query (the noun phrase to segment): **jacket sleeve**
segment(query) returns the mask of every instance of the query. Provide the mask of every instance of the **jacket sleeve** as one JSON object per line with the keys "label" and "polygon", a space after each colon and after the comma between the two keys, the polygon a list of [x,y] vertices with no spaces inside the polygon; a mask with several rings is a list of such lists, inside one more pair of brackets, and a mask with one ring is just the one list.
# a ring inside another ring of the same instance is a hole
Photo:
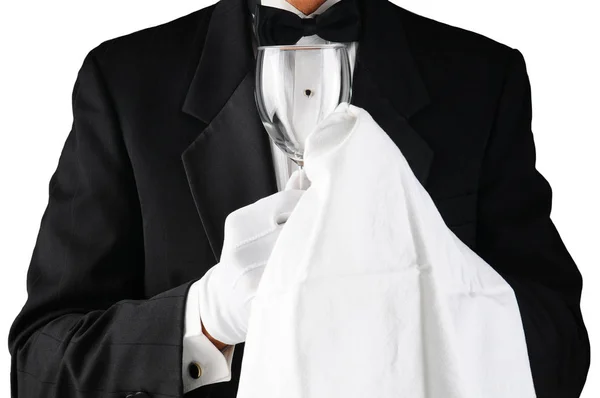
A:
{"label": "jacket sleeve", "polygon": [[535,151],[531,123],[531,89],[524,58],[518,50],[512,49],[510,58],[492,132],[489,139],[483,161],[479,195],[476,252],[505,278],[514,290],[520,309],[537,398],[574,398],[579,397],[586,379],[590,360],[589,340],[580,309],[582,278],[577,267],[564,245],[550,217],[552,192],[548,183],[535,167]]}
{"label": "jacket sleeve", "polygon": [[12,358],[11,369],[11,389],[13,397],[42,398],[124,397],[140,391],[157,398],[181,397],[182,393],[182,343],[185,302],[187,290],[193,281],[153,297],[144,297],[144,256],[141,211],[133,173],[116,114],[95,56],[98,48],[88,54],[78,74],[73,93],[73,124],[50,182],[48,204],[43,216],[27,276],[28,299],[12,326],[9,337],[9,347]]}

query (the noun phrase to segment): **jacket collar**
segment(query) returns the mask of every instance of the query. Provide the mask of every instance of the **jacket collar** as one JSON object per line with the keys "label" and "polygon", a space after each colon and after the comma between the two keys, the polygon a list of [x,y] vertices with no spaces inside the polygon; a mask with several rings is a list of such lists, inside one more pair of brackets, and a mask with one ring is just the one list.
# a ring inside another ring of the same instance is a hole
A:
{"label": "jacket collar", "polygon": [[[214,6],[207,30],[202,53],[183,104],[183,111],[206,124],[197,137],[181,155],[192,194],[215,256],[219,260],[222,245],[224,220],[229,213],[277,191],[268,136],[257,113],[254,96],[254,72],[255,62],[252,42],[251,15],[247,0],[221,0]],[[367,110],[401,150],[419,181],[425,185],[433,153],[427,144],[409,124],[408,119],[431,101],[410,49],[401,23],[400,8],[385,0],[365,0],[361,2],[363,19],[363,33],[358,45],[356,64],[354,70],[352,103]]]}

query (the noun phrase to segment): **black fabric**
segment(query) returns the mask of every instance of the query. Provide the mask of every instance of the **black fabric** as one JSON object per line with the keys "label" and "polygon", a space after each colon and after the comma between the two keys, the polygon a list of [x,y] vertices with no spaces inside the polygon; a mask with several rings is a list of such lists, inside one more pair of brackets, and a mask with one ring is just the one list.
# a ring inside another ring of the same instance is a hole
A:
{"label": "black fabric", "polygon": [[[73,94],[73,124],[49,187],[49,199],[28,271],[28,300],[10,330],[12,397],[74,398],[144,396],[164,398],[182,397],[182,331],[187,287],[219,260],[225,218],[230,212],[277,191],[268,137],[257,113],[254,98],[254,59],[250,17],[246,0],[222,0],[216,4],[163,25],[104,42],[90,52],[79,71]],[[531,93],[525,62],[521,52],[482,36],[420,16],[384,0],[361,1],[363,28],[356,59],[352,103],[366,109],[390,136],[432,198],[449,228],[511,283],[519,302],[537,394],[540,398],[578,398],[589,370],[589,341],[580,310],[582,278],[550,218],[551,188],[535,168],[535,152],[531,124]],[[232,381],[200,387],[186,396],[200,398],[236,398],[244,344],[239,344],[234,355]]]}
{"label": "black fabric", "polygon": [[317,35],[323,39],[333,42],[350,42],[360,40],[361,22],[360,12],[357,0],[341,0],[322,13],[310,18],[302,18],[294,13],[279,8],[259,5],[256,10],[254,23],[259,45],[266,46],[295,44],[304,36]]}
{"label": "black fabric", "polygon": [[251,14],[255,14],[255,10],[257,6],[261,4],[261,1],[259,0],[247,0],[248,10]]}

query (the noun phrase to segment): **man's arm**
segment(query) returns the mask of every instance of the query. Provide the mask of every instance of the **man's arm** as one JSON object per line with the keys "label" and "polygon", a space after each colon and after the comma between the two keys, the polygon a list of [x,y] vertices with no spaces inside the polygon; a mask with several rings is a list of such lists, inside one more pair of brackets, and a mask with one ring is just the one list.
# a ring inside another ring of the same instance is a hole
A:
{"label": "man's arm", "polygon": [[580,309],[582,278],[550,218],[552,189],[535,167],[535,151],[531,123],[531,91],[524,58],[518,50],[512,50],[493,130],[489,139],[482,169],[479,197],[476,252],[503,276],[515,291],[523,322],[534,383],[538,398],[572,398],[579,397],[586,379],[590,360],[590,345]]}
{"label": "man's arm", "polygon": [[132,169],[115,112],[96,57],[103,48],[90,51],[81,68],[73,92],[73,124],[49,187],[49,201],[43,217],[27,278],[28,300],[12,327],[9,338],[9,346],[12,357],[12,397],[124,397],[131,393],[143,391],[156,398],[178,397],[182,395],[182,345],[186,296],[190,282],[149,299],[144,296],[144,256],[141,212]]}

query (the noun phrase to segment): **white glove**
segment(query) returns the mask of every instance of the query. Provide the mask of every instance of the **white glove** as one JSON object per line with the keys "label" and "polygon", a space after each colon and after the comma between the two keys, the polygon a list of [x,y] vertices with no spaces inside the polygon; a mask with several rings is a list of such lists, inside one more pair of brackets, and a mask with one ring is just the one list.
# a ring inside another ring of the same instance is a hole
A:
{"label": "white glove", "polygon": [[199,282],[199,309],[204,327],[213,338],[228,345],[234,345],[245,341],[251,302],[254,297],[265,266],[285,222],[305,191],[299,188],[306,187],[308,181],[302,170],[297,170],[293,174],[284,190],[259,200],[228,215],[225,221],[223,246],[220,262],[209,269]]}

